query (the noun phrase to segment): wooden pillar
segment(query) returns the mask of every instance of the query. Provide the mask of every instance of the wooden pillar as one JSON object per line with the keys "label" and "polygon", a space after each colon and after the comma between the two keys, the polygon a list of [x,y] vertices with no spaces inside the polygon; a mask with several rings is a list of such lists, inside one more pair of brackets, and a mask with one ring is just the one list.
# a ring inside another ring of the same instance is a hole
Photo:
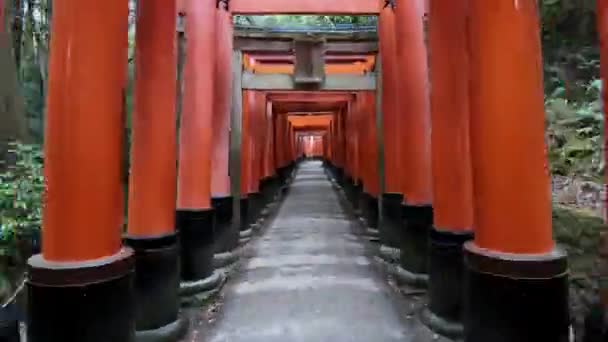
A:
{"label": "wooden pillar", "polygon": [[261,121],[261,130],[263,130],[264,139],[263,140],[263,149],[262,153],[263,157],[262,164],[262,178],[260,182],[260,191],[264,197],[265,205],[273,201],[277,190],[277,178],[274,173],[274,141],[275,135],[273,134],[274,130],[273,123],[273,107],[271,101],[265,100]]}
{"label": "wooden pillar", "polygon": [[184,76],[184,95],[180,126],[177,212],[176,221],[180,235],[181,247],[181,271],[183,280],[192,281],[203,279],[212,275],[213,269],[215,211],[211,205],[211,168],[213,137],[215,54],[208,52],[215,51],[217,44],[216,33],[216,12],[215,3],[208,2],[186,1],[186,29],[187,49]]}
{"label": "wooden pillar", "polygon": [[233,225],[233,198],[231,194],[231,182],[229,174],[230,138],[232,91],[232,66],[233,40],[233,32],[232,15],[221,3],[215,12],[217,38],[215,51],[214,72],[214,86],[213,139],[211,169],[211,200],[216,216],[216,253],[228,253],[238,246],[238,228]]}
{"label": "wooden pillar", "polygon": [[433,316],[452,322],[460,322],[462,311],[462,247],[464,242],[472,238],[473,214],[472,177],[470,148],[469,111],[469,67],[467,29],[467,0],[455,0],[448,2],[434,1],[430,3],[430,22],[429,33],[431,81],[433,85],[431,95],[433,201],[434,225],[430,237],[429,266],[429,307],[424,316],[432,327],[441,328],[442,322]]}
{"label": "wooden pillar", "polygon": [[[176,16],[166,14],[175,12],[176,1],[151,0],[138,4],[135,62],[135,99],[132,120],[131,167],[129,186],[128,235],[126,243],[134,249],[136,257],[136,273],[135,282],[137,331],[151,331],[163,328],[176,330],[181,325],[173,323],[178,319],[179,253],[175,228],[176,178],[177,145],[176,140],[176,73],[177,53],[175,36]],[[150,282],[155,282],[155,286],[150,288]],[[152,334],[163,334],[159,331]]]}
{"label": "wooden pillar", "polygon": [[428,92],[428,79],[427,56],[423,33],[423,0],[401,2],[395,9],[395,22],[396,28],[399,90],[396,95],[400,100],[401,113],[399,113],[401,134],[401,158],[402,186],[405,199],[403,214],[406,226],[403,234],[400,263],[403,270],[410,273],[412,279],[426,281],[428,245],[428,235],[432,225],[432,190],[430,136],[430,118]]}
{"label": "wooden pillar", "polygon": [[241,214],[241,230],[247,230],[250,224],[249,205],[249,195],[251,187],[251,126],[250,122],[251,120],[252,100],[254,96],[254,92],[250,90],[243,90],[242,128],[241,157],[241,166],[240,171],[241,183]]}
{"label": "wooden pillar", "polygon": [[379,34],[380,56],[382,68],[381,78],[382,84],[381,100],[383,131],[379,133],[383,134],[384,162],[384,180],[385,192],[382,196],[382,216],[379,221],[380,255],[387,259],[394,259],[398,258],[403,226],[402,222],[403,178],[407,177],[405,170],[401,170],[401,165],[403,138],[400,125],[405,124],[402,116],[399,98],[400,83],[398,81],[398,71],[399,63],[397,56],[395,14],[395,8],[390,5],[385,7],[386,1],[380,1],[381,10],[379,18]]}
{"label": "wooden pillar", "polygon": [[[28,277],[27,340],[35,342],[84,341],[131,341],[135,324],[132,287],[134,264],[131,250],[121,246],[124,209],[119,204],[124,202],[121,178],[124,174],[122,153],[124,140],[123,90],[127,63],[128,15],[127,1],[90,1],[62,0],[53,2],[53,19],[44,148],[45,162],[45,186],[42,229],[44,238],[42,242],[42,254],[33,256],[28,262]],[[78,320],[73,319],[73,312],[78,312]]]}
{"label": "wooden pillar", "polygon": [[552,239],[551,206],[548,171],[545,166],[544,119],[544,104],[538,8],[536,2],[500,0],[495,1],[473,0],[469,2],[469,36],[471,76],[471,150],[473,170],[475,241],[465,244],[465,338],[467,342],[500,340],[517,341],[567,341],[569,329],[567,263],[565,253],[557,248]]}
{"label": "wooden pillar", "polygon": [[260,122],[264,113],[266,98],[265,92],[256,91],[251,94],[250,98],[248,116],[249,114],[249,149],[250,153],[249,170],[248,216],[251,224],[257,223],[260,213],[264,206],[262,193],[260,193],[261,167],[263,163],[262,155],[263,145],[262,127]]}
{"label": "wooden pillar", "polygon": [[368,91],[358,93],[358,100],[358,140],[360,144],[359,156],[361,175],[363,182],[363,190],[360,195],[359,207],[368,227],[376,230],[378,226],[378,201],[379,181],[377,169],[377,145],[375,125],[376,124],[375,109],[375,93]]}

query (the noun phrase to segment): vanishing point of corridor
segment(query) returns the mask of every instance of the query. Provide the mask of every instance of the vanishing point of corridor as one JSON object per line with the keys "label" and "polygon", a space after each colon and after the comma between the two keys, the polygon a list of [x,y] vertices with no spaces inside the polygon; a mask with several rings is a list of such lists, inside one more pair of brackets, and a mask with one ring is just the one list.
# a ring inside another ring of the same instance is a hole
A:
{"label": "vanishing point of corridor", "polygon": [[355,234],[355,223],[343,207],[338,194],[332,187],[324,172],[320,162],[309,161],[302,163],[278,214],[257,240],[253,241],[248,248],[241,270],[227,285],[224,305],[208,340],[212,342],[331,341],[408,341],[408,335],[415,332],[400,317],[398,300],[384,279],[373,267],[363,237]]}

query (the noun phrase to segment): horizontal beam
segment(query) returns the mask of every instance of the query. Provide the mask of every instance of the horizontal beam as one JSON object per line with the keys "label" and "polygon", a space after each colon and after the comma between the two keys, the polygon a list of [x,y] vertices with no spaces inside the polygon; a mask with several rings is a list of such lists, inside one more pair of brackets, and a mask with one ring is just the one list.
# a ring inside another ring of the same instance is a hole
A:
{"label": "horizontal beam", "polygon": [[269,101],[276,102],[302,102],[306,103],[311,102],[311,103],[326,102],[346,102],[354,99],[354,95],[346,93],[339,94],[333,93],[316,93],[312,92],[307,94],[306,93],[286,94],[276,94],[270,93],[267,97]]}
{"label": "horizontal beam", "polygon": [[[293,53],[293,41],[278,40],[251,38],[235,38],[234,43],[234,49],[246,52],[269,52],[276,53],[280,52],[285,53]],[[352,42],[346,41],[344,42],[329,42],[325,43],[325,53],[329,54],[333,53],[338,54],[345,54],[354,55],[369,54],[378,52],[378,43],[375,41]]]}
{"label": "horizontal beam", "polygon": [[248,72],[244,72],[242,79],[242,88],[252,90],[305,90],[328,91],[347,91],[372,90],[376,90],[376,78],[374,74],[360,75],[343,75],[341,74],[327,75],[323,84],[319,87],[308,88],[304,86],[300,86],[294,83],[291,75],[279,74],[255,74]]}
{"label": "horizontal beam", "polygon": [[369,14],[374,15],[379,13],[380,5],[378,0],[292,0],[287,2],[284,0],[230,0],[230,9],[233,14],[244,14],[251,15],[256,14],[260,15],[275,14],[317,14],[340,15],[360,15]]}

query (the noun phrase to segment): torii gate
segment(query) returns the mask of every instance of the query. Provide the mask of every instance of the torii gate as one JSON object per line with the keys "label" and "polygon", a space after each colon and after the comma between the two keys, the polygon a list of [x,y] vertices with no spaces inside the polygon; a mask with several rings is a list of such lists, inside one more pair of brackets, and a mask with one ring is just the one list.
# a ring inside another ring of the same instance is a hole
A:
{"label": "torii gate", "polygon": [[[270,109],[263,92],[294,89],[294,80],[284,76],[250,75],[243,68],[242,52],[256,44],[246,40],[234,52],[232,138],[213,139],[215,92],[221,93],[225,116],[229,94],[226,88],[214,89],[214,80],[232,73],[218,65],[216,58],[228,58],[232,49],[230,14],[367,14],[380,16],[380,48],[385,79],[366,74],[351,78],[329,77],[320,90],[362,92],[336,120],[332,150],[338,152],[330,162],[352,187],[377,182],[372,165],[361,166],[361,158],[373,156],[373,148],[362,144],[376,139],[360,127],[376,127],[370,115],[378,105],[377,117],[394,125],[380,125],[386,163],[383,187],[362,189],[369,195],[387,198],[388,225],[383,243],[400,253],[401,269],[417,282],[429,279],[431,305],[427,316],[451,319],[462,314],[465,341],[566,341],[568,331],[567,256],[552,241],[548,174],[544,166],[544,121],[538,14],[536,1],[492,0],[438,1],[430,1],[430,64],[433,89],[428,103],[427,61],[423,35],[423,2],[399,1],[394,9],[381,0],[297,0],[286,6],[284,0],[231,0],[227,10],[211,1],[191,1],[184,8],[188,18],[187,78],[179,150],[176,154],[175,119],[175,79],[175,0],[140,1],[136,61],[138,69],[127,247],[122,242],[121,150],[124,142],[122,92],[125,84],[128,1],[60,0],[54,2],[45,151],[46,182],[42,254],[31,258],[28,285],[28,341],[132,341],[136,324],[139,332],[179,327],[178,306],[177,240],[175,216],[182,243],[182,280],[197,282],[212,276],[214,197],[223,199],[256,189],[260,174],[256,172],[243,189],[237,176],[229,184],[227,171],[214,174],[229,148],[229,141],[239,141],[243,129],[241,88],[252,93],[251,102],[259,107],[252,122],[258,126]],[[294,127],[278,119],[279,141],[292,145],[274,161],[282,169],[293,167]],[[241,143],[230,145],[231,175],[239,174]],[[370,52],[370,43],[344,45],[336,42],[333,49],[360,54],[359,48]],[[400,232],[395,232],[395,207],[401,207],[408,225]],[[271,152],[269,145],[254,145],[257,151]],[[240,197],[233,197],[234,209],[239,209]],[[163,262],[151,262],[148,252]],[[136,262],[135,289],[131,286]],[[459,296],[464,277],[464,297]],[[177,181],[175,163],[179,154]]]}

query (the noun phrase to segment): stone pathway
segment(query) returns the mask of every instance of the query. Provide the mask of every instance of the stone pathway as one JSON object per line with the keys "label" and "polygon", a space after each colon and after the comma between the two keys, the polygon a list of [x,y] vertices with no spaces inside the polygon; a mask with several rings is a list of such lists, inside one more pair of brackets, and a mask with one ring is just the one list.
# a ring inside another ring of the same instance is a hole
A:
{"label": "stone pathway", "polygon": [[429,341],[437,338],[413,319],[407,319],[403,311],[403,298],[397,294],[373,265],[364,241],[353,233],[351,220],[341,207],[338,196],[325,175],[320,162],[306,162],[300,165],[290,191],[275,219],[261,236],[251,242],[241,269],[229,282],[224,291],[224,300],[215,321],[190,341],[229,342],[270,342],[274,341],[307,342],[352,342]]}

